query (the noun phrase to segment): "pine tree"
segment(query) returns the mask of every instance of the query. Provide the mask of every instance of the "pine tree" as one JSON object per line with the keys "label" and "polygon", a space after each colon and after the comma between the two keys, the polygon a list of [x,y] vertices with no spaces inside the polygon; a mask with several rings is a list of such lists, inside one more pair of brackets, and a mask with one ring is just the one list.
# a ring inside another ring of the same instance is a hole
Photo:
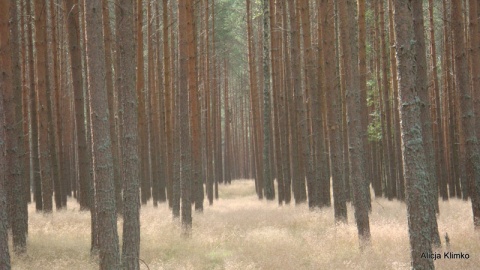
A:
{"label": "pine tree", "polygon": [[102,3],[99,1],[85,1],[85,12],[84,16],[86,32],[87,62],[88,85],[90,97],[90,116],[92,128],[93,157],[95,161],[94,166],[95,174],[95,196],[96,210],[98,221],[98,232],[100,263],[100,269],[118,269],[120,264],[120,258],[116,218],[112,152],[111,151],[111,142],[108,122],[109,116],[108,107],[104,106],[107,102],[107,91],[105,81],[105,49],[103,37]]}
{"label": "pine tree", "polygon": [[350,178],[352,182],[353,200],[355,211],[355,217],[361,248],[370,244],[370,229],[368,213],[368,203],[367,196],[370,196],[366,187],[368,185],[365,173],[365,150],[364,141],[362,137],[364,130],[361,119],[362,115],[360,100],[361,95],[358,66],[358,49],[357,23],[355,20],[355,4],[353,0],[340,2],[338,8],[339,22],[340,20],[341,43],[342,49],[345,59],[345,63],[357,63],[353,65],[346,64],[344,69],[345,73],[346,81],[347,113],[348,119],[348,141],[350,172]]}
{"label": "pine tree", "polygon": [[0,1],[0,37],[1,35],[0,44],[0,88],[3,89],[0,95],[0,268],[8,270],[11,269],[8,239],[7,201],[6,196],[6,188],[7,186],[5,180],[8,173],[7,168],[8,162],[6,154],[7,147],[7,141],[5,129],[6,124],[5,119],[6,113],[4,103],[6,89],[11,88],[11,80],[10,76],[11,70],[11,65],[9,37],[10,2],[11,1]]}
{"label": "pine tree", "polygon": [[434,269],[433,259],[422,258],[422,253],[430,254],[432,250],[431,245],[431,229],[430,225],[431,219],[435,217],[434,209],[427,200],[430,187],[427,171],[428,170],[423,141],[422,124],[420,119],[421,107],[419,93],[420,89],[416,87],[417,77],[416,59],[418,52],[415,43],[413,8],[411,1],[407,0],[399,1],[394,1],[395,14],[394,12],[395,25],[397,65],[400,101],[402,105],[400,109],[404,173],[406,188],[406,197],[410,243],[411,265],[412,269]]}

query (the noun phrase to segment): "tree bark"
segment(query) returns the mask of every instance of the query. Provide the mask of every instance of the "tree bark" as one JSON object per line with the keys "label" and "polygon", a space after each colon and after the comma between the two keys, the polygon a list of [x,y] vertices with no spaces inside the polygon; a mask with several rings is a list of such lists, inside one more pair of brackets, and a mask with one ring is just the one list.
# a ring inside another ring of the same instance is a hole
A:
{"label": "tree bark", "polygon": [[466,162],[466,171],[467,177],[466,182],[468,186],[472,204],[474,224],[476,229],[480,228],[480,160],[477,136],[475,132],[475,122],[472,96],[470,92],[468,70],[468,64],[466,56],[465,37],[463,20],[461,18],[463,10],[460,2],[456,1],[452,1],[452,10],[451,19],[453,24],[452,28],[453,34],[453,45],[455,61],[455,73],[456,84],[460,97],[460,106],[461,126],[463,133],[463,140],[465,143],[465,154],[464,159]]}
{"label": "tree bark", "polygon": [[252,112],[253,119],[253,131],[255,154],[255,161],[256,173],[256,188],[259,199],[263,199],[263,191],[264,187],[263,178],[263,159],[259,158],[261,157],[259,152],[260,142],[259,134],[260,126],[260,117],[258,97],[257,80],[257,74],[255,66],[254,48],[253,39],[251,16],[251,0],[246,0],[247,10],[247,24],[248,46],[249,78],[250,76],[250,104]]}
{"label": "tree bark", "polygon": [[324,76],[325,84],[325,90],[327,102],[327,123],[329,137],[331,173],[333,188],[334,205],[335,221],[345,222],[347,219],[347,213],[345,193],[342,161],[343,155],[341,130],[342,126],[342,117],[341,94],[338,85],[334,79],[336,76],[336,70],[335,54],[331,52],[335,51],[334,8],[334,1],[322,0],[320,8],[323,20],[323,47],[325,70]]}
{"label": "tree bark", "polygon": [[[181,188],[181,211],[182,233],[185,235],[190,235],[192,223],[191,206],[191,147],[189,129],[189,124],[188,114],[181,112],[177,126],[180,132],[180,162],[181,178],[180,182]],[[189,16],[192,7],[188,0],[180,0],[178,3],[178,12],[179,38],[179,90],[177,105],[180,110],[184,109],[188,110],[189,106],[189,101],[188,96],[189,92],[189,88],[193,86],[192,82],[183,78],[188,78],[188,60],[189,52],[188,48],[189,40],[187,31],[189,27],[191,27],[192,20]]]}
{"label": "tree bark", "polygon": [[47,35],[46,31],[47,26],[45,9],[46,7],[46,0],[35,2],[35,34],[36,38],[35,42],[36,50],[36,83],[38,106],[38,122],[39,140],[38,145],[39,149],[40,169],[42,188],[42,193],[43,211],[47,212],[47,213],[52,211],[52,196],[53,192],[52,183],[52,168],[51,155],[49,146],[48,127],[48,117],[47,90],[50,86],[50,82],[51,78],[48,78],[47,69]]}
{"label": "tree bark", "polygon": [[112,143],[112,151],[113,165],[115,188],[115,199],[116,213],[121,215],[123,212],[122,195],[121,197],[123,175],[121,171],[122,166],[120,152],[120,148],[118,139],[117,126],[116,124],[117,112],[115,104],[114,81],[113,72],[113,66],[114,52],[112,46],[112,41],[113,37],[111,28],[108,1],[103,0],[102,3],[104,35],[105,50],[106,78],[105,77],[106,83],[108,100],[109,120],[109,130]]}
{"label": "tree bark", "polygon": [[90,208],[88,201],[90,186],[92,181],[92,177],[90,173],[90,169],[89,160],[91,160],[91,154],[87,149],[87,131],[85,123],[86,107],[85,109],[86,100],[84,92],[84,88],[82,74],[82,59],[80,41],[81,41],[79,36],[81,35],[79,20],[79,15],[75,16],[80,10],[78,7],[79,2],[76,0],[67,0],[66,8],[71,12],[68,18],[68,34],[69,50],[75,103],[75,113],[77,136],[76,134],[77,141],[76,145],[78,153],[78,167],[79,173],[78,177],[79,187],[79,193],[78,200],[80,204],[80,210],[86,210]]}
{"label": "tree bark", "polygon": [[[338,11],[340,27],[341,44],[345,59],[346,64],[344,68],[346,80],[347,113],[348,121],[348,142],[350,169],[350,178],[352,182],[353,200],[355,211],[355,216],[361,248],[370,245],[370,230],[368,212],[368,203],[367,196],[369,196],[368,189],[364,186],[368,186],[365,174],[365,150],[364,141],[362,137],[364,130],[361,119],[362,115],[360,101],[360,86],[358,66],[358,47],[357,24],[355,13],[355,2],[352,0],[339,2]],[[352,65],[347,63],[357,63]]]}
{"label": "tree bark", "polygon": [[394,133],[394,140],[393,144],[394,150],[394,159],[396,178],[396,195],[397,199],[401,200],[405,200],[405,187],[403,173],[403,168],[401,148],[400,121],[398,95],[397,69],[394,44],[395,44],[394,26],[393,19],[393,0],[388,0],[389,20],[389,30],[390,64],[391,80],[393,91],[393,111]]}
{"label": "tree bark", "polygon": [[188,93],[191,131],[192,158],[191,163],[192,161],[192,179],[193,189],[192,193],[195,204],[195,210],[200,212],[203,211],[203,180],[201,176],[201,135],[200,133],[201,123],[198,90],[197,67],[197,48],[196,37],[194,5],[187,1],[187,13],[186,15],[188,19],[187,26],[188,48],[188,80],[189,86]]}
{"label": "tree bark", "polygon": [[107,103],[107,91],[105,81],[106,70],[105,61],[105,51],[102,27],[102,3],[99,1],[85,1],[85,22],[86,34],[88,87],[90,92],[90,100],[92,133],[93,153],[96,188],[96,206],[98,222],[100,261],[100,269],[118,269],[120,264],[119,248],[115,208],[115,201],[113,171],[113,164],[111,148],[111,141],[108,122],[109,116],[108,108],[103,105]]}
{"label": "tree bark", "polygon": [[[416,56],[417,71],[416,84],[418,96],[421,100],[420,114],[422,125],[422,135],[424,143],[425,154],[427,161],[428,177],[430,185],[428,203],[437,213],[438,205],[438,189],[435,166],[434,160],[435,162],[434,147],[432,137],[431,120],[430,109],[428,105],[429,101],[428,95],[427,78],[427,66],[424,28],[423,17],[423,4],[419,1],[414,1],[412,5],[413,11]],[[430,219],[432,243],[437,247],[441,246],[436,216]]]}
{"label": "tree bark", "polygon": [[137,76],[136,71],[136,47],[134,29],[134,3],[130,0],[120,0],[118,3],[121,10],[115,16],[119,16],[117,23],[117,55],[119,79],[117,89],[121,94],[123,99],[120,105],[123,112],[123,139],[122,154],[123,164],[124,186],[123,197],[124,215],[122,247],[122,267],[125,269],[139,269],[140,233],[140,219],[139,215],[140,207],[139,187],[140,183],[139,136],[140,131],[137,127],[139,121],[138,116],[139,107],[136,85]]}
{"label": "tree bark", "polygon": [[294,152],[293,156],[296,175],[293,179],[294,183],[295,204],[300,204],[305,202],[307,198],[305,183],[305,157],[309,156],[306,152],[308,149],[308,143],[306,121],[306,113],[303,95],[303,91],[301,87],[300,58],[301,54],[300,49],[300,26],[299,19],[300,15],[297,12],[295,2],[294,0],[287,1],[290,14],[291,44],[290,53],[291,53],[292,69],[292,85],[294,101],[292,105],[295,109],[295,113],[293,116],[292,134],[296,133],[295,137],[292,141]]}
{"label": "tree bark", "polygon": [[434,269],[433,259],[422,258],[422,253],[432,254],[431,241],[431,231],[430,222],[435,216],[434,208],[427,199],[430,187],[427,170],[428,170],[423,142],[421,116],[421,102],[419,90],[416,85],[417,77],[416,59],[417,53],[416,39],[414,31],[414,20],[412,12],[413,6],[410,0],[399,0],[394,2],[395,11],[394,15],[395,21],[397,69],[401,107],[400,108],[404,175],[406,183],[406,198],[409,230],[411,261],[411,268],[416,269]]}
{"label": "tree bark", "polygon": [[11,75],[12,71],[9,24],[10,18],[10,1],[0,1],[0,36],[2,37],[0,40],[0,87],[2,90],[0,94],[0,268],[10,270],[11,269],[8,239],[8,215],[6,191],[9,184],[5,181],[9,180],[10,173],[7,166],[11,165],[10,158],[12,157],[6,155],[9,148],[9,139],[6,135],[10,135],[6,132],[7,124],[6,117],[8,117],[10,108],[8,108],[4,105],[9,97],[12,93],[12,80]]}
{"label": "tree bark", "polygon": [[271,82],[270,51],[271,53],[270,44],[270,13],[269,0],[262,0],[263,4],[263,62],[263,104],[264,108],[263,113],[263,141],[264,139],[263,148],[263,173],[265,196],[267,200],[273,200],[275,197],[273,178],[271,168],[271,159],[272,153],[270,152],[272,143],[271,134],[272,127],[271,120],[271,99],[270,94]]}

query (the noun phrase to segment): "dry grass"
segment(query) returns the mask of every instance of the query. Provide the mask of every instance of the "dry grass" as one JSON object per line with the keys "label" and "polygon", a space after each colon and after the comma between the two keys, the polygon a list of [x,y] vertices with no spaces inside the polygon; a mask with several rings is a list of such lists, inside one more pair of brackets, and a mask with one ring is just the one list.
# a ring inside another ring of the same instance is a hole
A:
{"label": "dry grass", "polygon": [[[409,269],[409,248],[405,205],[398,202],[378,199],[373,200],[373,211],[371,217],[372,247],[363,253],[359,251],[356,229],[353,218],[352,207],[348,208],[350,224],[334,226],[333,208],[312,212],[305,205],[297,206],[292,205],[279,207],[276,202],[259,201],[254,194],[254,186],[252,181],[235,181],[231,186],[220,186],[220,199],[211,206],[206,205],[204,214],[194,213],[192,238],[188,239],[182,238],[178,221],[173,221],[171,213],[165,204],[155,209],[151,204],[141,209],[141,258],[153,269]],[[70,199],[68,209],[49,215],[35,213],[34,206],[30,205],[30,226],[28,244],[28,252],[26,256],[12,258],[13,269],[51,270],[56,269],[98,269],[96,261],[90,258],[89,251],[90,228],[89,213],[78,211],[78,205]],[[473,230],[471,208],[470,203],[457,200],[440,203],[439,229],[443,236],[447,231],[451,240],[451,250],[455,252],[463,251],[470,254],[470,260],[436,260],[436,269],[480,269],[480,235]],[[140,269],[148,269],[143,264]]]}

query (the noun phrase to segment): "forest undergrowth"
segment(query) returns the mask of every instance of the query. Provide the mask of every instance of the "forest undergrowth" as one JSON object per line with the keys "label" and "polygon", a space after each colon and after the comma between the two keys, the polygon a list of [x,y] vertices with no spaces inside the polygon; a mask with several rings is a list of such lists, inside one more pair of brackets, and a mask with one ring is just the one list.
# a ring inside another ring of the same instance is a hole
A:
{"label": "forest undergrowth", "polygon": [[[305,205],[291,205],[279,207],[277,202],[258,201],[254,188],[254,181],[236,180],[230,186],[219,185],[219,199],[211,206],[206,205],[203,214],[193,213],[193,236],[188,239],[181,236],[180,222],[172,220],[172,214],[165,203],[155,209],[151,203],[141,208],[141,269],[155,269],[409,269],[410,263],[406,206],[400,202],[373,198],[371,219],[372,247],[362,252],[358,248],[357,231],[354,220],[352,206],[348,210],[348,224],[334,226],[333,208],[312,211]],[[12,269],[52,270],[57,269],[98,269],[97,260],[90,257],[90,212],[80,211],[77,203],[70,198],[67,209],[48,215],[36,213],[34,204],[29,205],[29,230],[27,254],[20,257],[12,255]],[[447,251],[444,236],[448,233],[451,251],[469,253],[470,260],[440,259],[435,262],[436,269],[477,269],[480,264],[480,232],[474,232],[470,202],[453,199],[447,202],[440,202],[440,215],[438,221],[443,246],[437,253]],[[122,222],[119,218],[119,229]]]}

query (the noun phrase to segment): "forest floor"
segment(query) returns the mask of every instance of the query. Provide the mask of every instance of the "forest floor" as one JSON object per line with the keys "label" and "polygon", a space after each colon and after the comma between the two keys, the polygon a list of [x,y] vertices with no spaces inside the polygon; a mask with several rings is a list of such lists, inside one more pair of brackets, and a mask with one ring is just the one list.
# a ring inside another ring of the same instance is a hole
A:
{"label": "forest floor", "polygon": [[[372,238],[372,247],[363,252],[359,251],[357,233],[351,205],[348,209],[348,224],[334,226],[333,208],[310,211],[306,205],[291,205],[279,207],[277,202],[260,201],[256,198],[253,181],[237,180],[230,186],[219,185],[219,199],[210,207],[206,201],[204,213],[193,213],[193,228],[192,237],[188,239],[182,238],[179,221],[173,221],[171,212],[164,203],[155,209],[151,203],[141,208],[141,259],[152,269],[339,269],[409,269],[409,248],[406,209],[405,205],[397,201],[389,201],[385,199],[373,199],[370,223]],[[97,260],[90,257],[90,212],[79,211],[79,205],[69,198],[67,210],[57,211],[49,215],[35,213],[34,204],[29,205],[29,224],[28,251],[25,256],[12,256],[12,269],[52,270],[57,269],[98,269]],[[469,260],[451,259],[435,260],[436,269],[480,269],[480,233],[474,232],[470,202],[453,199],[448,202],[440,202],[439,230],[443,241],[445,233],[449,235],[452,252],[469,253]],[[437,251],[443,255],[446,248],[443,242],[443,248]],[[119,219],[119,232],[121,233],[121,219]],[[149,269],[143,263],[140,269]]]}

